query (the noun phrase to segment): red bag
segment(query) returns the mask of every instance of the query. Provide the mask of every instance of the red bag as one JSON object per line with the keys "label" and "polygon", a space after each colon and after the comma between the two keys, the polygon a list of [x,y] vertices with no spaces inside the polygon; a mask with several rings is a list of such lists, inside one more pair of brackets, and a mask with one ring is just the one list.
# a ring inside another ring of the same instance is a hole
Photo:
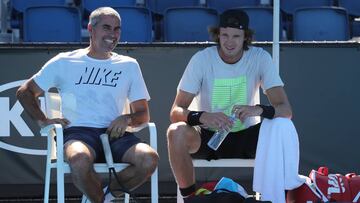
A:
{"label": "red bag", "polygon": [[287,203],[305,203],[309,201],[314,202],[351,202],[360,203],[360,176],[355,175],[354,173],[344,176],[340,174],[328,174],[328,168],[324,167],[320,167],[317,171],[312,170],[309,175],[310,179],[306,177],[307,181],[300,187],[288,192],[287,199]]}
{"label": "red bag", "polygon": [[346,201],[351,201],[351,194],[350,190],[349,183],[346,177],[340,174],[329,174],[328,172],[328,168],[324,167],[320,167],[317,171],[313,170],[311,171],[309,176],[312,181],[315,185],[315,186],[322,197],[323,201],[337,201],[341,202]]}
{"label": "red bag", "polygon": [[321,195],[317,192],[314,184],[312,183],[310,178],[308,177],[302,176],[306,181],[304,184],[294,190],[288,191],[286,201],[288,203],[305,203],[310,202],[314,203],[321,202]]}
{"label": "red bag", "polygon": [[349,183],[351,194],[351,198],[353,203],[354,202],[359,203],[360,201],[360,176],[358,176],[354,173],[350,173],[346,175],[346,177]]}

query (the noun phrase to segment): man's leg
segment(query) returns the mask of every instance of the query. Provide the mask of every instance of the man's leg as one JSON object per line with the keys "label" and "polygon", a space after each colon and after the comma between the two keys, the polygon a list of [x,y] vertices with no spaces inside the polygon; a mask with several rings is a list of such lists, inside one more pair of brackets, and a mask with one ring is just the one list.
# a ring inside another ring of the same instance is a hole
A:
{"label": "man's leg", "polygon": [[[152,174],[155,170],[158,164],[159,157],[156,151],[146,144],[142,143],[137,143],[128,149],[124,154],[122,158],[122,162],[130,163],[130,166],[118,173],[119,178],[121,183],[126,189],[133,190],[138,187],[146,181]],[[117,185],[116,181],[112,181],[113,185],[109,186],[112,188],[117,188]]]}
{"label": "man's leg", "polygon": [[178,185],[183,196],[187,196],[190,191],[185,191],[191,189],[195,190],[194,186],[195,182],[195,178],[194,169],[192,162],[192,158],[189,154],[195,153],[200,147],[201,143],[201,139],[199,134],[194,128],[189,126],[184,122],[179,122],[170,125],[167,132],[168,148],[170,163],[172,170]]}
{"label": "man's leg", "polygon": [[101,180],[93,169],[93,165],[95,157],[95,153],[93,149],[87,145],[80,141],[72,140],[68,140],[65,145],[65,157],[66,157],[71,169],[71,175],[74,183],[77,188],[84,194],[85,194],[92,203],[102,203],[104,194],[102,190]]}

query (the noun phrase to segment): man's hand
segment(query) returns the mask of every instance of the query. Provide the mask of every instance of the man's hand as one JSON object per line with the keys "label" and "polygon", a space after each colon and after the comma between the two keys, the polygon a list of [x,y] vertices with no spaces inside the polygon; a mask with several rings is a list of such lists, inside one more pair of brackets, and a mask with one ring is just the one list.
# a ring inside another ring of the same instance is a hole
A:
{"label": "man's hand", "polygon": [[256,106],[240,105],[234,105],[232,111],[232,113],[235,113],[236,117],[242,122],[244,122],[246,118],[256,116],[260,116],[263,110],[262,109],[260,106]]}
{"label": "man's hand", "polygon": [[200,120],[200,122],[207,127],[217,129],[231,129],[233,123],[229,118],[227,115],[222,112],[218,112],[212,113],[205,112],[201,115]]}
{"label": "man's hand", "polygon": [[118,117],[113,121],[112,121],[106,132],[107,132],[108,135],[110,135],[110,139],[114,139],[120,137],[125,133],[126,129],[129,125],[131,123],[131,119],[129,115],[122,115]]}
{"label": "man's hand", "polygon": [[37,121],[38,124],[41,128],[51,124],[60,124],[64,127],[65,127],[70,124],[70,121],[65,118],[55,118],[53,119],[46,119],[42,121]]}

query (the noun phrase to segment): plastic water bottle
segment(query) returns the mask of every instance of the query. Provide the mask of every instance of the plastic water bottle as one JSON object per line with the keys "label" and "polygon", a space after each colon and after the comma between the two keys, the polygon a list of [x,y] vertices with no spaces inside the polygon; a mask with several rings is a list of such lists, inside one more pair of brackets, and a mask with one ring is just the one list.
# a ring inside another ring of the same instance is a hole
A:
{"label": "plastic water bottle", "polygon": [[[231,130],[231,129],[228,130],[224,129],[220,128],[222,129],[217,130],[208,142],[207,145],[212,149],[216,151],[222,143]],[[236,116],[237,115],[233,114],[228,118],[233,122],[235,122],[236,118]]]}

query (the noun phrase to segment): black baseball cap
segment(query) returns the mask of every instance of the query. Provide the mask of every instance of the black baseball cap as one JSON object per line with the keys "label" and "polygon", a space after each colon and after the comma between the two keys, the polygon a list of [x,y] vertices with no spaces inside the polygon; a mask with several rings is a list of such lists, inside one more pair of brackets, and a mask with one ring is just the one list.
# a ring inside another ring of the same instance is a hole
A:
{"label": "black baseball cap", "polygon": [[220,20],[219,27],[225,27],[223,28],[229,27],[233,28],[242,29],[243,30],[248,29],[249,22],[249,18],[247,14],[243,10],[239,9],[231,9],[223,12],[220,16]]}

